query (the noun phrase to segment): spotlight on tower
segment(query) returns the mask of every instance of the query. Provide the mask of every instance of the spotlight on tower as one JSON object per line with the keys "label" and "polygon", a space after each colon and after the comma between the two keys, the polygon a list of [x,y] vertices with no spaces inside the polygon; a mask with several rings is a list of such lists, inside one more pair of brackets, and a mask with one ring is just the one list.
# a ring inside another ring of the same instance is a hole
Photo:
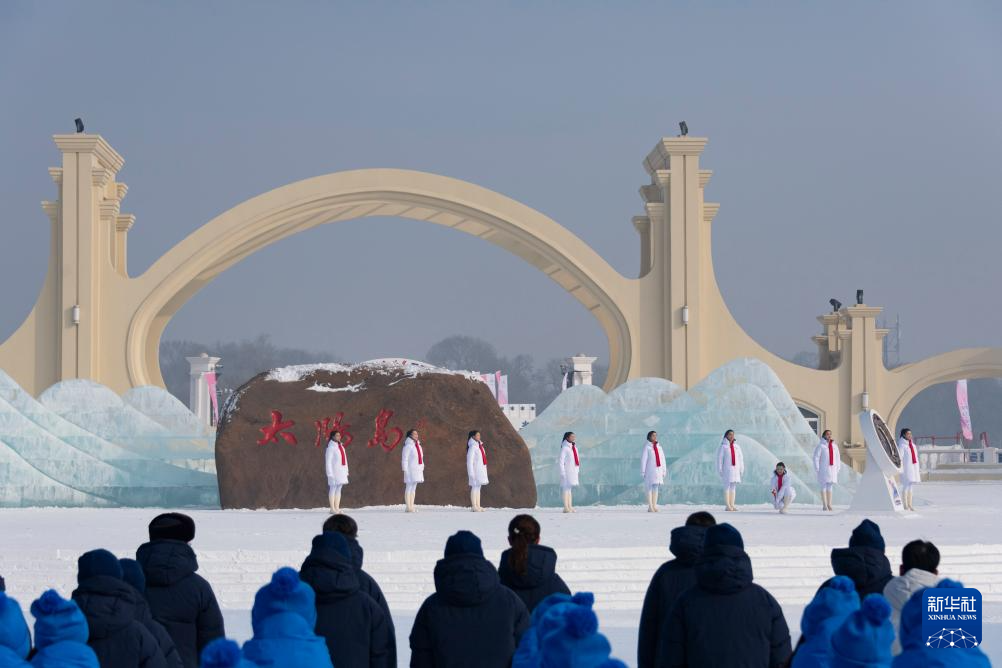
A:
{"label": "spotlight on tower", "polygon": [[76,133],[84,133],[84,126],[83,122],[81,118],[75,118],[75,125]]}
{"label": "spotlight on tower", "polygon": [[842,308],[842,303],[836,299],[834,298],[829,300],[829,304],[831,305],[833,312],[837,312]]}
{"label": "spotlight on tower", "polygon": [[864,304],[864,293],[863,289],[857,289],[856,294],[856,305],[860,305]]}
{"label": "spotlight on tower", "polygon": [[688,134],[688,127],[686,122],[684,121],[680,121],[679,125],[681,136],[687,136]]}

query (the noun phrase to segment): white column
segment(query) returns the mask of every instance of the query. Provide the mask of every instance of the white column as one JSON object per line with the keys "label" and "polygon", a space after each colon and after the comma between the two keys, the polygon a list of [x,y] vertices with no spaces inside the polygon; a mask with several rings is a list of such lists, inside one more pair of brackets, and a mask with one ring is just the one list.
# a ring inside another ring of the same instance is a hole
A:
{"label": "white column", "polygon": [[577,355],[567,358],[566,362],[569,368],[570,374],[570,386],[585,385],[592,385],[592,378],[593,376],[592,365],[599,358],[586,356],[582,352]]}
{"label": "white column", "polygon": [[216,366],[221,358],[213,357],[204,352],[200,356],[186,358],[190,366],[189,403],[190,410],[198,417],[199,421],[207,427],[211,427],[211,405],[208,387],[204,374],[216,371]]}

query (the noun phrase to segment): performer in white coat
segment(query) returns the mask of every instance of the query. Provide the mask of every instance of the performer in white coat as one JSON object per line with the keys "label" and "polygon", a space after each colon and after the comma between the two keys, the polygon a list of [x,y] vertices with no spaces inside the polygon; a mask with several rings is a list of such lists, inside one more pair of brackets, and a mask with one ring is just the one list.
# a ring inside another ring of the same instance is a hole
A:
{"label": "performer in white coat", "polygon": [[648,503],[648,512],[658,512],[657,506],[659,489],[665,482],[667,470],[663,449],[659,447],[657,432],[651,430],[647,435],[641,458],[641,475],[644,482]]}
{"label": "performer in white coat", "polygon": [[564,513],[575,513],[572,503],[572,489],[579,485],[579,479],[580,459],[578,450],[576,446],[576,436],[572,431],[564,434],[558,459],[558,463],[564,507]]}
{"label": "performer in white coat", "polygon": [[424,453],[417,430],[411,429],[407,433],[402,452],[402,465],[405,488],[405,498],[406,512],[412,513],[416,512],[415,501],[417,484],[424,482],[424,470],[425,466]]}
{"label": "performer in white coat", "polygon": [[813,462],[817,481],[820,486],[823,505],[823,511],[832,511],[832,504],[833,487],[837,482],[841,464],[840,451],[833,439],[831,430],[825,430],[813,452]]}
{"label": "performer in white coat", "polygon": [[345,448],[342,442],[342,433],[336,430],[330,433],[330,438],[325,451],[325,467],[329,490],[328,494],[331,514],[340,514],[340,503],[343,485],[347,485],[349,472]]}
{"label": "performer in white coat", "polygon": [[469,432],[467,445],[468,447],[466,460],[469,484],[471,491],[471,508],[473,512],[484,512],[480,504],[480,498],[481,486],[489,484],[487,468],[487,457],[485,448],[479,431],[475,430]]}
{"label": "performer in white coat", "polygon": [[920,474],[920,465],[918,455],[918,447],[914,443],[911,429],[906,428],[901,430],[898,445],[899,454],[902,464],[901,476],[903,503],[905,509],[914,511],[913,502],[913,486],[921,481]]}
{"label": "performer in white coat", "polygon": [[789,506],[795,498],[796,493],[783,462],[778,462],[774,470],[771,480],[771,492],[774,499],[774,506],[781,514],[786,514]]}
{"label": "performer in white coat", "polygon": [[734,430],[727,430],[718,449],[717,464],[718,475],[721,479],[724,488],[726,511],[737,511],[736,504],[736,488],[744,472],[744,465],[743,456],[740,446],[736,443]]}

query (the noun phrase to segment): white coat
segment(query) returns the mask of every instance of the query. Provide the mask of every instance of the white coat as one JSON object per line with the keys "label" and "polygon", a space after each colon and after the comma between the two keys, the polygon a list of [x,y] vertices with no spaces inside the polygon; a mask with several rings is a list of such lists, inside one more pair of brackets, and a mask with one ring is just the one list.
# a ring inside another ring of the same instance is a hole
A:
{"label": "white coat", "polygon": [[649,486],[663,484],[665,480],[667,471],[665,458],[663,449],[656,443],[652,443],[648,441],[644,446],[641,459],[641,474],[645,484]]}
{"label": "white coat", "polygon": [[349,468],[348,470],[347,459],[343,444],[330,440],[327,445],[325,453],[325,467],[329,486],[348,484]]}
{"label": "white coat", "polygon": [[724,438],[718,450],[717,467],[718,474],[724,484],[740,483],[744,470],[744,464],[743,455],[740,447],[736,440],[733,444],[734,450],[734,464],[732,464],[731,450],[729,442]]}
{"label": "white coat", "polygon": [[782,487],[779,486],[779,477],[774,471],[771,480],[771,491],[775,494],[774,499],[774,504],[776,508],[781,508],[784,504],[784,499],[788,497],[791,504],[795,500],[796,493],[792,483],[792,478],[788,472],[784,474]]}
{"label": "white coat", "polygon": [[[832,441],[830,442],[826,439],[821,439],[814,450],[813,457],[813,462],[817,480],[819,484],[837,483],[841,464],[840,452],[837,444]],[[829,443],[831,448],[829,453]]]}
{"label": "white coat", "polygon": [[[558,461],[562,488],[567,489],[579,485],[580,455],[576,448],[576,445],[564,440],[562,443]],[[575,452],[578,452],[577,463],[575,461]]]}
{"label": "white coat", "polygon": [[482,447],[482,443],[472,438],[468,439],[468,448],[466,460],[470,488],[485,485],[489,483],[486,460],[486,454]]}
{"label": "white coat", "polygon": [[[921,481],[920,474],[920,461],[918,458],[918,446],[901,437],[898,442],[898,449],[902,464],[902,468],[901,479],[902,483],[917,483]],[[912,457],[914,453],[915,459],[914,463]]]}
{"label": "white coat", "polygon": [[405,441],[402,451],[402,467],[405,484],[424,483],[424,454],[419,441],[416,442],[412,439],[408,437]]}

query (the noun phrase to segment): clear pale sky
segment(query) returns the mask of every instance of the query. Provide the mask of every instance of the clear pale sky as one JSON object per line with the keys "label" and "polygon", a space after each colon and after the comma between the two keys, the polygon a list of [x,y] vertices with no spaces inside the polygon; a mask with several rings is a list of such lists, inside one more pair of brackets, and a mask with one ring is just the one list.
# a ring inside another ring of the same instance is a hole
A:
{"label": "clear pale sky", "polygon": [[[739,322],[767,347],[785,357],[809,348],[830,296],[851,304],[857,287],[903,324],[902,355],[909,360],[957,347],[1002,344],[1002,260],[1002,5],[994,2],[532,3],[135,2],[44,2],[0,1],[0,290],[0,340],[26,316],[42,283],[50,228],[38,202],[55,197],[46,169],[60,161],[50,135],[70,131],[78,115],[127,159],[119,178],[130,186],[122,210],[138,216],[128,242],[133,276],[198,226],[247,198],[301,178],[358,167],[398,167],[431,171],[481,184],[536,208],[578,234],[624,274],[636,276],[640,244],[629,219],[643,210],[636,189],[648,180],[640,162],[662,134],[676,134],[679,119],[710,140],[701,164],[715,172],[706,197],[723,205],[712,229],[720,288]],[[522,260],[464,234],[412,221],[372,219],[325,226],[273,245],[227,272],[191,300],[170,324],[164,338],[236,339],[268,333],[279,344],[331,351],[344,359],[423,354],[437,339],[456,332],[484,337],[505,353],[529,352],[540,358],[585,352],[607,357],[605,334],[576,301]]]}

